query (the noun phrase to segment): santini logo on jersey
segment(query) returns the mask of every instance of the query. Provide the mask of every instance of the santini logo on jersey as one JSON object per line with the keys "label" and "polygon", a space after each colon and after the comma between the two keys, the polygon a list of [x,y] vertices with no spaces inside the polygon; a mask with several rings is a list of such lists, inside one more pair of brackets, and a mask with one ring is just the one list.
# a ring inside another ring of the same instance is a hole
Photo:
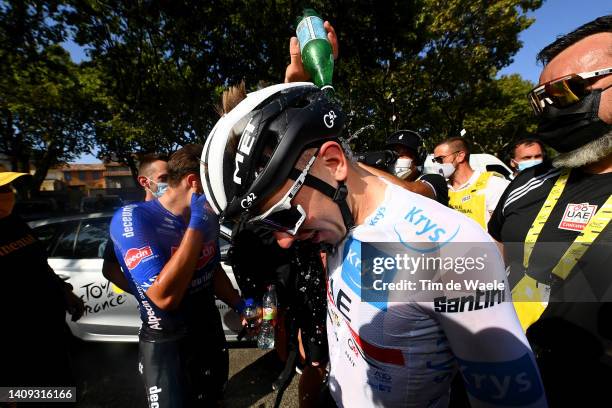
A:
{"label": "santini logo on jersey", "polygon": [[135,268],[139,265],[141,261],[152,256],[153,252],[150,246],[139,248],[132,248],[127,251],[125,255],[124,260],[126,265],[129,270],[133,270]]}
{"label": "santini logo on jersey", "polygon": [[454,313],[477,310],[488,308],[503,302],[505,298],[505,291],[501,290],[489,290],[485,291],[477,290],[475,296],[471,295],[452,298],[449,298],[445,296],[434,298],[434,311],[442,313]]}

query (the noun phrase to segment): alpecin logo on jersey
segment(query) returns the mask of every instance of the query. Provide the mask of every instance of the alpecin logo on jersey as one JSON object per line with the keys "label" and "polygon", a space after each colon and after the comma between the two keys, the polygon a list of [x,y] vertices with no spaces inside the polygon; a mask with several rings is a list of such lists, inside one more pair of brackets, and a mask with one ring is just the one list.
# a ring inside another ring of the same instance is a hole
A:
{"label": "alpecin logo on jersey", "polygon": [[150,246],[146,246],[141,248],[132,248],[127,251],[124,257],[125,264],[129,270],[133,270],[135,268],[139,265],[141,261],[150,257],[153,256],[153,252]]}
{"label": "alpecin logo on jersey", "polygon": [[196,268],[199,269],[206,265],[215,257],[216,253],[216,245],[215,241],[209,241],[203,244],[202,252],[197,264]]}
{"label": "alpecin logo on jersey", "polygon": [[[216,245],[215,241],[209,241],[204,243],[201,254],[196,265],[196,270],[200,269],[207,265],[216,255]],[[171,256],[173,256],[178,249],[177,245],[176,246],[171,247]]]}

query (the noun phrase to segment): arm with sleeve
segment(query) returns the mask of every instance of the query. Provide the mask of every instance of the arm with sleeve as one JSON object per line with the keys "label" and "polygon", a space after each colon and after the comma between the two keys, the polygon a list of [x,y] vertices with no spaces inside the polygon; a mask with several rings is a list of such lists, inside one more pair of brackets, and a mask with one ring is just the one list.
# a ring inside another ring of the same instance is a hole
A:
{"label": "arm with sleeve", "polygon": [[[162,247],[158,243],[153,225],[146,218],[146,214],[139,207],[134,207],[129,214],[130,221],[126,221],[125,209],[118,211],[112,219],[110,229],[117,256],[126,269],[134,284],[145,292],[149,289],[163,269],[167,260],[164,255]],[[126,226],[127,222],[131,225]]]}
{"label": "arm with sleeve", "polygon": [[[121,233],[123,218],[120,211],[116,214],[111,224],[111,235],[136,286],[146,291],[147,296],[162,310],[175,310],[181,302],[193,277],[202,247],[203,233],[199,225],[189,226],[183,236],[177,250],[167,259],[159,242],[152,222],[135,206],[131,215],[131,231]],[[192,210],[192,222],[196,212]]]}
{"label": "arm with sleeve", "polygon": [[127,278],[123,272],[117,258],[112,240],[109,239],[104,250],[102,272],[104,277],[122,290],[129,293],[130,291],[129,284]]}
{"label": "arm with sleeve", "polygon": [[[453,313],[439,313],[438,317],[457,361],[460,372],[464,380],[472,407],[509,406],[536,407],[548,406],[535,358],[515,312],[505,274],[502,258],[492,241],[485,267],[479,278],[483,282],[504,282],[504,290],[496,293],[489,291],[490,301],[483,301],[486,292],[482,291],[480,306]],[[471,250],[466,256],[473,254]]]}

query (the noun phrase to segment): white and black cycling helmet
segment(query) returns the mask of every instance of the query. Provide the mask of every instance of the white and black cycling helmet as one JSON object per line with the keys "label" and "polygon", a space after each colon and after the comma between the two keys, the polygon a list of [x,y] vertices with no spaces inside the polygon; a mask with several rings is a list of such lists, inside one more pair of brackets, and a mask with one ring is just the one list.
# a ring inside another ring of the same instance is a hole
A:
{"label": "white and black cycling helmet", "polygon": [[[225,218],[262,221],[277,229],[295,233],[304,218],[304,209],[289,206],[289,202],[302,184],[309,185],[334,199],[340,207],[348,230],[352,225],[352,217],[346,203],[346,186],[342,183],[334,187],[307,173],[314,160],[310,161],[306,169],[298,170],[293,168],[304,150],[314,147],[320,147],[325,141],[338,140],[344,127],[345,117],[339,105],[312,83],[302,82],[276,85],[251,93],[233,109],[219,120],[207,138],[202,155],[201,179],[208,201],[216,213]],[[285,197],[284,206],[263,217],[252,210],[284,184],[289,178],[297,181]]]}

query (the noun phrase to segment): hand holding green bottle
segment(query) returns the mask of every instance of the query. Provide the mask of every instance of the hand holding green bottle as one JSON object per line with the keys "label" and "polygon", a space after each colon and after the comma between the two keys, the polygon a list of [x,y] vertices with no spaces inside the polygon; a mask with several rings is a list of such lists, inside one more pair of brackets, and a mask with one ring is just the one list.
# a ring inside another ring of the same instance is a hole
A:
{"label": "hand holding green bottle", "polygon": [[[290,64],[287,66],[285,76],[285,82],[294,82],[307,81],[311,80],[311,76],[306,70],[302,61],[302,58],[300,50],[300,45],[297,37],[291,37],[289,46],[290,56]],[[324,22],[324,27],[327,33],[327,37],[332,48],[332,52],[334,60],[337,59],[339,52],[339,46],[337,37],[333,26],[327,21]]]}

